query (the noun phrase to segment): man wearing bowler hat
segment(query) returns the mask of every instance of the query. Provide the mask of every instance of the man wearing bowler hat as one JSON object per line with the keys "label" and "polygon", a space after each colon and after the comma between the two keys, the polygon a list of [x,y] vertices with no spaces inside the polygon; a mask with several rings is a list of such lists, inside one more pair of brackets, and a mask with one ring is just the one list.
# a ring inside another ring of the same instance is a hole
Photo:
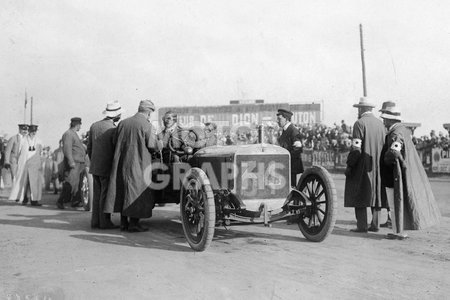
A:
{"label": "man wearing bowler hat", "polygon": [[277,116],[277,122],[282,132],[278,139],[278,142],[280,146],[286,149],[290,152],[291,174],[291,186],[296,187],[297,183],[297,176],[299,173],[303,173],[304,170],[301,158],[302,148],[301,137],[298,129],[291,123],[291,119],[293,114],[292,112],[285,109],[278,109]]}
{"label": "man wearing bowler hat", "polygon": [[90,159],[90,166],[89,171],[93,176],[93,187],[94,191],[93,196],[91,223],[91,228],[110,229],[119,228],[111,222],[111,213],[103,213],[108,187],[112,163],[114,155],[116,127],[115,123],[120,120],[122,112],[121,104],[117,101],[107,104],[103,119],[91,125],[89,133],[87,148],[87,153]]}
{"label": "man wearing bowler hat", "polygon": [[7,146],[5,152],[5,157],[4,166],[6,169],[10,169],[11,173],[11,178],[14,182],[17,172],[17,168],[19,152],[21,141],[27,136],[28,132],[28,124],[18,124],[19,129],[19,133],[15,135],[8,140]]}
{"label": "man wearing bowler hat", "polygon": [[64,175],[65,179],[60,196],[58,199],[56,204],[59,209],[64,209],[64,202],[71,202],[71,207],[77,207],[82,205],[81,197],[81,193],[79,188],[80,176],[85,167],[86,152],[85,147],[82,142],[77,133],[81,127],[81,118],[77,117],[73,117],[70,123],[70,127],[62,136],[64,159]]}
{"label": "man wearing bowler hat", "polygon": [[[347,164],[344,199],[344,207],[354,207],[357,224],[357,228],[350,231],[357,232],[378,231],[380,226],[379,221],[379,215],[382,205],[382,192],[379,162],[385,138],[385,129],[383,123],[373,115],[372,110],[375,106],[364,97],[361,97],[359,103],[352,105],[358,109],[358,119],[354,124],[353,128],[352,141],[353,145],[347,160]],[[368,227],[367,218],[367,208],[372,207],[372,221],[370,227]]]}

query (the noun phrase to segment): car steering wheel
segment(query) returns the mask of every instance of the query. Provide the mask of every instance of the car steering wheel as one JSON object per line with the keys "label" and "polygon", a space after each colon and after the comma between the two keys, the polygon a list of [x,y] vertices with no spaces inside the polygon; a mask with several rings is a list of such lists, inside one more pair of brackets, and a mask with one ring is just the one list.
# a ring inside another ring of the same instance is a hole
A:
{"label": "car steering wheel", "polygon": [[[179,130],[176,130],[169,136],[168,145],[169,150],[174,154],[178,155],[191,154],[194,148],[199,148],[201,144],[201,137],[199,133],[194,129],[183,129]],[[192,150],[190,151],[184,150],[188,147]]]}

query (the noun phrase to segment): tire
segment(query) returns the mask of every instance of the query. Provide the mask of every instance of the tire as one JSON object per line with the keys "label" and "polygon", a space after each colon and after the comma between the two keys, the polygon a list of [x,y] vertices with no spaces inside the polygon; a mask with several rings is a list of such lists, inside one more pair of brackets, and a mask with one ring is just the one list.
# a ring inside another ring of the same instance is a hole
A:
{"label": "tire", "polygon": [[215,225],[215,206],[214,197],[209,180],[204,171],[198,168],[191,168],[186,174],[184,178],[180,193],[180,211],[183,230],[187,241],[191,248],[196,251],[205,251],[210,245],[214,235]]}
{"label": "tire", "polygon": [[89,174],[89,172],[88,168],[86,168],[81,175],[80,182],[80,188],[82,201],[84,210],[86,211],[90,211],[91,209],[92,202],[93,198],[93,178],[91,174]]}
{"label": "tire", "polygon": [[296,188],[307,196],[306,204],[307,208],[306,212],[302,214],[298,225],[301,232],[308,240],[315,242],[321,242],[331,233],[334,227],[336,219],[337,201],[337,195],[335,186],[330,174],[325,168],[318,166],[314,166],[308,169],[302,174]]}

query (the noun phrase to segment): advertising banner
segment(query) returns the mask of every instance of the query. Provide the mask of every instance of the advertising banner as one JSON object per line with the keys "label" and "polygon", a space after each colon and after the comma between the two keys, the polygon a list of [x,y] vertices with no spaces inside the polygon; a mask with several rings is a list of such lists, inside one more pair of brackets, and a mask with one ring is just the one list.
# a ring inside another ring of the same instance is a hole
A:
{"label": "advertising banner", "polygon": [[450,151],[449,149],[445,150],[439,147],[440,148],[433,148],[432,151],[432,172],[435,173],[450,173]]}
{"label": "advertising banner", "polygon": [[305,168],[310,167],[313,165],[318,165],[330,170],[331,170],[336,168],[336,162],[335,164],[336,156],[340,155],[339,154],[334,152],[335,151],[318,151],[310,149],[304,149],[302,155],[302,160],[304,167]]}
{"label": "advertising banner", "polygon": [[172,111],[178,114],[178,122],[183,126],[191,126],[200,123],[213,122],[219,127],[229,127],[243,124],[244,123],[251,125],[272,124],[276,123],[276,114],[278,109],[283,108],[293,111],[292,122],[296,124],[317,124],[322,122],[321,104],[317,103],[301,104],[277,103],[255,103],[253,104],[235,104],[216,106],[205,106],[163,107],[158,110],[159,121],[166,111]]}

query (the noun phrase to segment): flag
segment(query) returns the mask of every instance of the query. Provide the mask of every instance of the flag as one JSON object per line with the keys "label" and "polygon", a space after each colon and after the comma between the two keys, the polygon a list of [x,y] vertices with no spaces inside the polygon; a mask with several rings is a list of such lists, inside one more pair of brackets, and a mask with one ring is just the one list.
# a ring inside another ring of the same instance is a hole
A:
{"label": "flag", "polygon": [[27,104],[27,94],[25,91],[25,99],[24,106],[26,110]]}

